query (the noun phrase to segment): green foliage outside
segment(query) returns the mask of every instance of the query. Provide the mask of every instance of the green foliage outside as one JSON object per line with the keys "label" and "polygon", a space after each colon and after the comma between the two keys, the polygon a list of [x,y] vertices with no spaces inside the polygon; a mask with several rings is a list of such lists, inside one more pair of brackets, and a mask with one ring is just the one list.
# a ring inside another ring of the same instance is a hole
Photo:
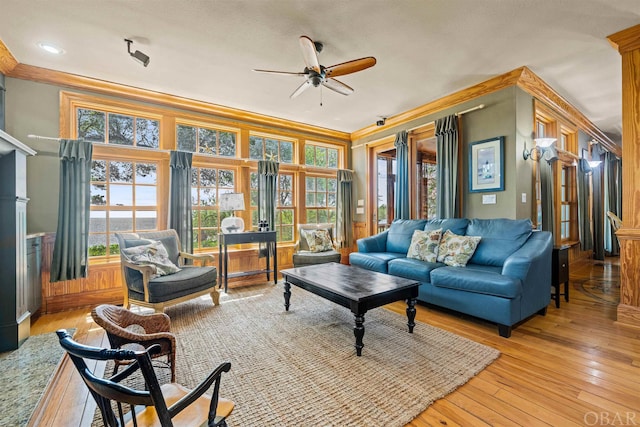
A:
{"label": "green foliage outside", "polygon": [[[88,248],[89,256],[103,256],[107,254],[106,251],[106,246],[102,244],[98,245],[94,245]],[[119,245],[117,244],[113,244],[109,245],[109,253],[112,254],[118,254],[119,252]]]}

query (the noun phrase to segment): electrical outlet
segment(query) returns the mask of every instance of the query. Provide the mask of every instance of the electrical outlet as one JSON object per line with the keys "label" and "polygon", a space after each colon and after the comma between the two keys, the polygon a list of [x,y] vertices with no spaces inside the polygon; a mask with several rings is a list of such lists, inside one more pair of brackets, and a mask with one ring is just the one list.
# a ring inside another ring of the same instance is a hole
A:
{"label": "electrical outlet", "polygon": [[526,203],[527,201],[527,195],[526,193],[522,193],[521,195],[521,199],[522,203]]}

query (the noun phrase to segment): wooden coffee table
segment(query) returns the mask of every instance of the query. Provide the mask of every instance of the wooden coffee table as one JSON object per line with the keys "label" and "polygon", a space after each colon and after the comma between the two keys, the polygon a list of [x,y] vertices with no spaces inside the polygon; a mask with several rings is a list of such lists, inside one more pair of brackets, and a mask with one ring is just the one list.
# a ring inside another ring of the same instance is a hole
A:
{"label": "wooden coffee table", "polygon": [[363,347],[364,325],[364,315],[370,309],[401,300],[406,300],[409,333],[413,332],[416,311],[415,305],[418,292],[419,282],[337,263],[329,263],[282,270],[280,272],[285,280],[284,287],[285,310],[289,311],[291,295],[291,284],[306,290],[351,310],[355,317],[354,335],[357,356],[361,356]]}

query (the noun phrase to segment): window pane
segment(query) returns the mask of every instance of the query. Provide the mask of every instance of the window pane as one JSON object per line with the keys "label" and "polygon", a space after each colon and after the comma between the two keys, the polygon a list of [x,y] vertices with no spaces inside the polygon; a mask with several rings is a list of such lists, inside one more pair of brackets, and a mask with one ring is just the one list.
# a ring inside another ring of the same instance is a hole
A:
{"label": "window pane", "polygon": [[305,202],[305,206],[309,207],[313,207],[316,206],[315,200],[316,201],[315,195],[316,197],[315,193],[311,193],[307,192],[306,195]]}
{"label": "window pane", "polygon": [[200,227],[218,227],[218,212],[214,210],[200,210]]}
{"label": "window pane", "polygon": [[196,128],[194,127],[182,125],[177,125],[177,146],[178,150],[190,152],[196,152]]}
{"label": "window pane", "polygon": [[89,237],[88,246],[88,250],[89,256],[102,256],[106,255],[106,245],[107,241],[106,234],[90,234]]}
{"label": "window pane", "polygon": [[132,206],[133,197],[132,186],[130,185],[126,185],[112,184],[109,188],[110,192],[109,196],[109,204],[112,206]]}
{"label": "window pane", "polygon": [[336,207],[336,194],[334,193],[328,193],[327,196],[327,205],[330,207]]}
{"label": "window pane", "polygon": [[109,114],[109,143],[112,144],[133,146],[133,117],[114,114]]}
{"label": "window pane", "polygon": [[331,179],[327,179],[327,191],[332,192],[336,192],[337,190],[337,179],[333,178],[329,178]]}
{"label": "window pane", "polygon": [[326,193],[317,193],[317,197],[316,202],[318,206],[326,207],[327,206],[327,202]]}
{"label": "window pane", "polygon": [[155,230],[157,227],[157,217],[156,219],[157,213],[154,211],[136,211],[136,231],[151,230]]}
{"label": "window pane", "polygon": [[327,149],[323,147],[316,147],[316,161],[315,165],[319,167],[326,167],[327,165]]}
{"label": "window pane", "polygon": [[281,210],[281,216],[280,214],[281,224],[284,225],[288,225],[293,224],[293,210]]}
{"label": "window pane", "polygon": [[114,182],[133,183],[133,164],[129,162],[120,162],[111,161],[109,164],[109,182]]}
{"label": "window pane", "polygon": [[102,182],[106,181],[106,161],[102,160],[92,160],[91,179],[93,181],[102,181]]}
{"label": "window pane", "polygon": [[250,194],[251,202],[251,206],[257,206],[258,204],[258,191],[256,190],[251,190]]}
{"label": "window pane", "polygon": [[155,120],[136,118],[136,146],[148,148],[159,148],[159,121]]}
{"label": "window pane", "polygon": [[156,164],[142,164],[138,163],[136,166],[136,184],[156,184],[157,179],[156,172]]}
{"label": "window pane", "polygon": [[280,144],[280,161],[284,163],[292,163],[293,161],[293,145],[291,142],[281,141]]}
{"label": "window pane", "polygon": [[306,212],[307,218],[307,223],[317,223],[317,213],[315,209],[307,209],[307,214]]}
{"label": "window pane", "polygon": [[277,161],[279,160],[278,151],[278,141],[273,139],[265,139],[265,159],[267,159]]}
{"label": "window pane", "polygon": [[316,182],[315,178],[311,177],[306,177],[306,190],[309,191],[315,191],[316,186]]}
{"label": "window pane", "polygon": [[200,168],[200,181],[199,185],[202,187],[215,187],[216,183],[216,179],[217,171],[214,169],[210,169]]}
{"label": "window pane", "polygon": [[263,139],[260,137],[250,136],[249,147],[249,155],[251,159],[263,159]]}
{"label": "window pane", "polygon": [[326,191],[326,178],[317,178],[316,180],[316,184],[317,188],[315,189],[319,192],[323,191],[322,192]]}
{"label": "window pane", "polygon": [[327,151],[328,157],[328,161],[327,166],[331,168],[337,168],[338,166],[338,150],[336,149],[328,149]]}
{"label": "window pane", "polygon": [[232,171],[224,170],[220,170],[219,173],[219,188],[229,189],[233,189],[234,187],[234,172]]}
{"label": "window pane", "polygon": [[218,236],[217,228],[216,230],[200,230],[200,247],[205,248],[218,247],[217,235]]}
{"label": "window pane", "polygon": [[98,206],[102,206],[106,205],[106,185],[102,184],[100,185],[91,185],[91,205]]}
{"label": "window pane", "polygon": [[[91,210],[90,213],[90,222],[89,229],[90,233],[97,232],[106,232],[106,211],[95,211]],[[101,237],[106,243],[106,234]],[[92,236],[90,234],[89,239],[91,243]]]}
{"label": "window pane", "polygon": [[216,202],[216,196],[215,194],[216,190],[211,188],[202,188],[204,189],[200,189],[200,201],[199,205],[202,206],[215,206]]}
{"label": "window pane", "polygon": [[109,217],[109,228],[111,232],[133,231],[133,213],[130,211],[111,211]]}
{"label": "window pane", "polygon": [[77,114],[78,130],[77,134],[79,139],[83,139],[94,142],[105,142],[105,113],[92,110],[82,109],[78,109]]}
{"label": "window pane", "polygon": [[294,227],[290,226],[286,226],[281,228],[281,241],[285,242],[289,241],[293,241],[293,231]]}
{"label": "window pane", "polygon": [[330,210],[329,213],[329,217],[328,222],[336,224],[336,211],[334,210]]}
{"label": "window pane", "polygon": [[220,131],[219,134],[220,141],[219,144],[219,155],[224,156],[235,157],[236,153],[236,134],[231,132],[224,132]]}
{"label": "window pane", "polygon": [[315,146],[311,145],[306,145],[305,148],[305,164],[308,165],[314,165],[315,163]]}
{"label": "window pane", "polygon": [[156,190],[156,186],[136,186],[135,202],[137,206],[157,206]]}
{"label": "window pane", "polygon": [[198,188],[194,186],[194,187],[191,188],[191,197],[192,205],[194,206],[199,204],[198,201],[198,192],[199,194]]}
{"label": "window pane", "polygon": [[327,211],[325,210],[318,210],[318,215],[317,222],[320,223],[324,223],[328,222],[328,218]]}
{"label": "window pane", "polygon": [[201,153],[215,155],[217,154],[217,131],[213,130],[201,128],[198,131],[199,135],[198,142],[199,152]]}

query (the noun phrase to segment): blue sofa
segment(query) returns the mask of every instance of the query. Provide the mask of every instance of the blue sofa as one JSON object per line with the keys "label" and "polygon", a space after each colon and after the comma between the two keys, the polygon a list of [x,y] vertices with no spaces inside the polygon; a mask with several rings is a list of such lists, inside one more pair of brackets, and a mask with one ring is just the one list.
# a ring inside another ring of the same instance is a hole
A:
{"label": "blue sofa", "polygon": [[[389,229],[377,235],[357,240],[358,252],[350,253],[350,264],[370,270],[420,281],[418,301],[454,310],[497,323],[500,335],[507,338],[511,335],[512,326],[536,313],[544,315],[551,298],[551,262],[553,244],[551,232],[533,231],[530,220],[492,219],[445,219],[441,220],[395,220]],[[415,230],[435,230],[441,228],[443,234],[447,229],[458,235],[481,236],[481,240],[466,267],[452,267],[439,262],[432,263],[406,257]]]}

